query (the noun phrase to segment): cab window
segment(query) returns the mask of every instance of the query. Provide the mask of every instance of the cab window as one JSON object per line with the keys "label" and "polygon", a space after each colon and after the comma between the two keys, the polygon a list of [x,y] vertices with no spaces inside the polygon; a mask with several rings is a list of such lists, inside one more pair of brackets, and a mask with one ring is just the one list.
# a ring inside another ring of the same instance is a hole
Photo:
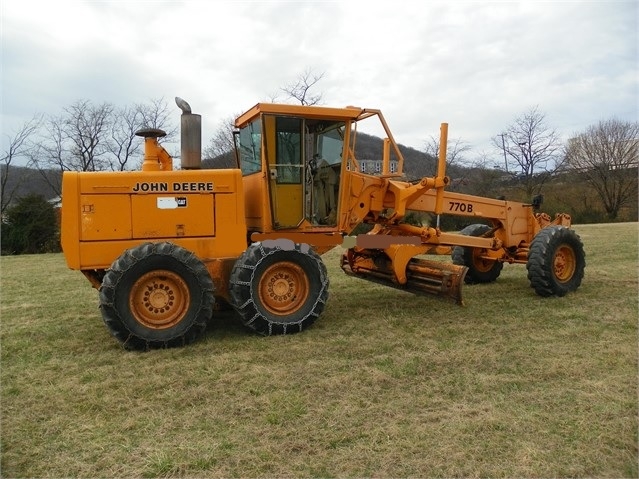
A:
{"label": "cab window", "polygon": [[297,118],[278,117],[276,120],[276,165],[277,173],[276,178],[278,184],[302,184],[302,120]]}
{"label": "cab window", "polygon": [[237,148],[239,152],[240,166],[243,177],[261,171],[261,120],[256,120],[240,130]]}

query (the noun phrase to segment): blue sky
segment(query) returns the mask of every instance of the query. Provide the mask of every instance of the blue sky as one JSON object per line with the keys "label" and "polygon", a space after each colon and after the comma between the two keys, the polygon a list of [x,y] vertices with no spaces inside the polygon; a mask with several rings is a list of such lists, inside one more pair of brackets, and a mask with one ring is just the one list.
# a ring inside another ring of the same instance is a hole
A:
{"label": "blue sky", "polygon": [[[449,122],[449,135],[471,144],[474,154],[493,153],[490,139],[507,128],[516,117],[536,106],[545,114],[547,123],[565,139],[602,119],[618,118],[637,122],[638,100],[638,1],[411,1],[381,2],[357,1],[58,1],[3,0],[1,8],[2,86],[2,142],[35,113],[59,115],[63,108],[82,98],[122,106],[159,98],[183,97],[203,119],[205,143],[222,121],[278,94],[278,89],[290,83],[306,70],[325,74],[317,86],[326,106],[354,105],[382,110],[397,141],[420,150],[431,135],[438,135],[440,122]],[[179,120],[179,110],[175,106],[175,123]]]}

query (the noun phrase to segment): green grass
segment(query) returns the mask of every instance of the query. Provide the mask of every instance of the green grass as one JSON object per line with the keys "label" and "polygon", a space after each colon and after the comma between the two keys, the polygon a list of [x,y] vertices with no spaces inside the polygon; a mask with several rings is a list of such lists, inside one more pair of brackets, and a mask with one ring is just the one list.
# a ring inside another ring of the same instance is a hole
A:
{"label": "green grass", "polygon": [[61,255],[1,257],[1,415],[2,477],[629,477],[637,477],[637,382],[638,258],[637,223],[575,226],[586,247],[586,274],[580,290],[561,298],[540,298],[529,286],[524,265],[506,265],[496,284],[466,286],[464,307],[437,298],[419,297],[348,277],[338,269],[338,250],[324,255],[332,284],[326,312],[314,326],[298,335],[263,338],[245,331],[231,313],[219,315],[202,340],[186,348],[138,353],[124,352],[103,326],[97,306],[97,294],[81,274],[67,269]]}

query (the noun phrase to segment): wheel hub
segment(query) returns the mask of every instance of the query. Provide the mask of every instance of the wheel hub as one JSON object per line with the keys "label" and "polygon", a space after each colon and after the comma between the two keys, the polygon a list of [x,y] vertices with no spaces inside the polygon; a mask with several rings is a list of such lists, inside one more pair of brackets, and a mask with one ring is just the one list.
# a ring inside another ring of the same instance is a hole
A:
{"label": "wheel hub", "polygon": [[303,269],[297,264],[290,262],[279,262],[267,268],[260,281],[259,292],[261,302],[269,312],[280,315],[291,314],[300,308],[306,300],[309,294],[309,286],[308,279]]}
{"label": "wheel hub", "polygon": [[172,306],[175,299],[175,294],[168,285],[160,284],[156,284],[148,287],[144,294],[144,306],[150,311],[157,313],[162,313],[169,309]]}
{"label": "wheel hub", "polygon": [[484,249],[474,248],[472,257],[473,261],[473,265],[477,270],[485,273],[491,270],[495,263],[495,261],[485,259],[483,256],[486,252]]}
{"label": "wheel hub", "polygon": [[277,276],[269,279],[269,283],[267,287],[269,296],[274,300],[279,302],[291,299],[295,291],[295,282],[291,278],[291,277],[282,273],[278,273]]}
{"label": "wheel hub", "polygon": [[154,329],[167,329],[179,323],[187,312],[190,299],[188,286],[180,276],[170,271],[162,270],[157,270],[148,273],[139,278],[132,287],[130,297],[130,308],[137,321],[147,327]]}

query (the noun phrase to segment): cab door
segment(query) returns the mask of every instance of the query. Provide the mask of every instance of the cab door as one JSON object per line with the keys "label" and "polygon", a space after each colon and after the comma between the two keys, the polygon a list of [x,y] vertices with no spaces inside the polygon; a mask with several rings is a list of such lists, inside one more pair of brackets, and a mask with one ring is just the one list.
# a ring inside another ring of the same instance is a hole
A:
{"label": "cab door", "polygon": [[303,134],[304,120],[299,118],[264,115],[265,142],[269,181],[269,186],[274,228],[289,228],[296,227],[304,220],[304,147]]}

